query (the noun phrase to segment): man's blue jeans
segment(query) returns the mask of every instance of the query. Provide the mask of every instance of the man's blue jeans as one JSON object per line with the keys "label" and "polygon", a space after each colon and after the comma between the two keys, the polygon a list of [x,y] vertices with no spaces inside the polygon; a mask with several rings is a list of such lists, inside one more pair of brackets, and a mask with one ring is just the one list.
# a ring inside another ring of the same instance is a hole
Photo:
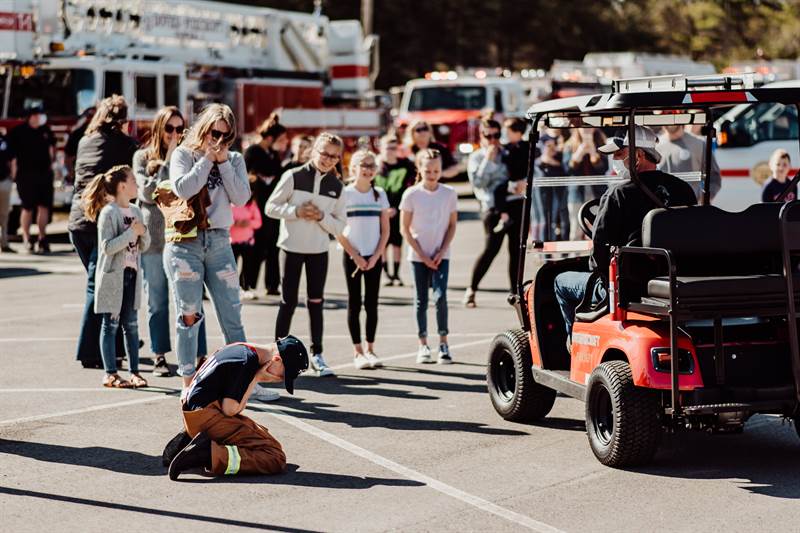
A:
{"label": "man's blue jeans", "polygon": [[431,270],[422,262],[413,261],[412,264],[416,294],[415,301],[416,318],[418,327],[418,338],[427,338],[428,334],[427,327],[427,314],[429,298],[429,289],[433,289],[433,298],[436,309],[437,328],[440,336],[448,336],[448,323],[447,290],[449,267],[449,260],[442,260],[437,270]]}
{"label": "man's blue jeans", "polygon": [[[150,349],[153,354],[165,354],[171,350],[169,311],[169,284],[164,268],[163,253],[145,253],[141,255],[143,273],[144,289],[147,295],[148,313],[148,327],[150,338]],[[208,354],[205,327],[205,323],[203,321],[199,334],[197,358]]]}
{"label": "man's blue jeans", "polygon": [[[198,230],[198,236],[194,239],[182,242],[167,242],[164,251],[164,267],[169,277],[174,294],[176,307],[178,374],[182,376],[192,376],[195,371],[201,325],[205,318],[202,307],[203,285],[208,288],[224,336],[225,344],[247,341],[241,319],[240,288],[236,262],[231,248],[229,231],[225,229]],[[189,327],[184,321],[184,315],[193,315],[198,319]]]}
{"label": "man's blue jeans", "polygon": [[[565,325],[568,337],[571,336],[574,322],[576,309],[583,299],[587,289],[587,284],[592,274],[591,272],[579,272],[569,271],[558,274],[555,279],[554,285],[555,293]],[[607,290],[601,283],[599,283],[590,289],[593,291],[592,298],[592,303],[598,303],[602,301],[606,298]]]}

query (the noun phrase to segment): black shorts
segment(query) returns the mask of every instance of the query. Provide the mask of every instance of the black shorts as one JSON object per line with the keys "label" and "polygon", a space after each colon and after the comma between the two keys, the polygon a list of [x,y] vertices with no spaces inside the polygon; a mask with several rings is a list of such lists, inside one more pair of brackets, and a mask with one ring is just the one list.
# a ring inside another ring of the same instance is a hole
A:
{"label": "black shorts", "polygon": [[390,218],[390,227],[388,243],[389,245],[400,246],[402,245],[403,239],[400,229],[400,214],[398,210],[397,216]]}
{"label": "black shorts", "polygon": [[28,180],[17,178],[17,190],[23,209],[29,210],[33,210],[40,207],[52,208],[54,193],[54,187],[51,179],[47,181],[37,180]]}

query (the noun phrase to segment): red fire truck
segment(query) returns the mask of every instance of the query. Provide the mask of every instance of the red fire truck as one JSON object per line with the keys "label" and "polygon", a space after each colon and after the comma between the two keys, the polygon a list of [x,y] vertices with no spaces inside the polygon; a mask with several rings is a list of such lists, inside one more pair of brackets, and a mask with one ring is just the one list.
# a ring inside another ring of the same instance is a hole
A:
{"label": "red fire truck", "polygon": [[[377,37],[364,35],[357,20],[332,21],[319,13],[310,14],[200,0],[161,1],[157,0],[8,0],[0,2],[0,125],[9,129],[20,122],[25,108],[42,105],[61,147],[80,113],[108,94],[124,94],[130,105],[131,133],[142,134],[157,110],[166,105],[177,105],[190,120],[207,102],[227,102],[237,114],[241,135],[251,131],[275,109],[282,109],[282,121],[292,131],[315,132],[325,128],[350,139],[379,135],[383,129],[383,111],[369,101],[370,90],[376,71]],[[71,196],[65,188],[62,153],[57,160],[56,195],[65,202]]]}

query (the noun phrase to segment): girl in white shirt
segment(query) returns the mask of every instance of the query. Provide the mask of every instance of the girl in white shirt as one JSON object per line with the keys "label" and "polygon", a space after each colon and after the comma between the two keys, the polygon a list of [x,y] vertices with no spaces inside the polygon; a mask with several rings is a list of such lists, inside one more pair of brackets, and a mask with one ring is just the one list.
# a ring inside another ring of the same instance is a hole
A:
{"label": "girl in white shirt", "polygon": [[[376,155],[367,150],[358,150],[350,159],[350,175],[355,177],[353,182],[344,189],[348,225],[337,239],[344,250],[343,262],[348,291],[348,326],[354,347],[354,366],[358,369],[379,367],[383,365],[373,351],[378,317],[378,302],[383,255],[389,238],[389,202],[384,190],[374,186],[373,181],[377,171]],[[363,349],[360,326],[360,315],[362,304],[362,279],[364,288],[363,303],[366,313],[366,335],[367,351]]]}
{"label": "girl in white shirt", "polygon": [[418,326],[419,348],[417,358],[417,363],[434,363],[427,341],[427,312],[429,287],[433,289],[438,331],[440,338],[438,358],[439,364],[452,364],[452,359],[447,340],[448,331],[447,288],[449,268],[450,246],[455,234],[457,218],[457,194],[453,188],[439,183],[442,172],[442,157],[438,150],[428,149],[418,151],[416,158],[417,170],[417,184],[406,190],[400,204],[402,233],[409,245],[408,256],[412,266],[416,295],[415,300],[416,318]]}

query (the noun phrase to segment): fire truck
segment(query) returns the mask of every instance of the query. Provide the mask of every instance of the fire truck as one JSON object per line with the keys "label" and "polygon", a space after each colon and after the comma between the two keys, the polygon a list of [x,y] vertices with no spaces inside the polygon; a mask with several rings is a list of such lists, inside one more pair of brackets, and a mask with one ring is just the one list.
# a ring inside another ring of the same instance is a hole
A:
{"label": "fire truck", "polygon": [[478,146],[480,117],[489,109],[497,120],[513,116],[522,116],[527,104],[523,84],[507,70],[474,69],[469,71],[447,71],[426,73],[425,78],[407,81],[394,124],[399,127],[407,126],[416,120],[424,120],[433,126],[435,139],[452,151],[457,160],[463,160]]}
{"label": "fire truck", "polygon": [[[223,102],[231,106],[237,116],[240,134],[251,132],[275,109],[281,110],[281,121],[293,132],[315,133],[325,128],[350,139],[379,135],[384,127],[383,112],[372,104],[370,90],[377,71],[377,36],[364,36],[359,20],[332,21],[320,13],[303,13],[201,0],[160,1],[153,0],[0,0],[0,125],[8,129],[19,123],[26,107],[44,106],[61,148],[80,114],[105,96],[121,94],[128,100],[132,135],[142,136],[159,107],[177,105],[189,120],[209,102]],[[63,154],[59,154],[56,175],[57,197],[70,198],[63,185]]]}

